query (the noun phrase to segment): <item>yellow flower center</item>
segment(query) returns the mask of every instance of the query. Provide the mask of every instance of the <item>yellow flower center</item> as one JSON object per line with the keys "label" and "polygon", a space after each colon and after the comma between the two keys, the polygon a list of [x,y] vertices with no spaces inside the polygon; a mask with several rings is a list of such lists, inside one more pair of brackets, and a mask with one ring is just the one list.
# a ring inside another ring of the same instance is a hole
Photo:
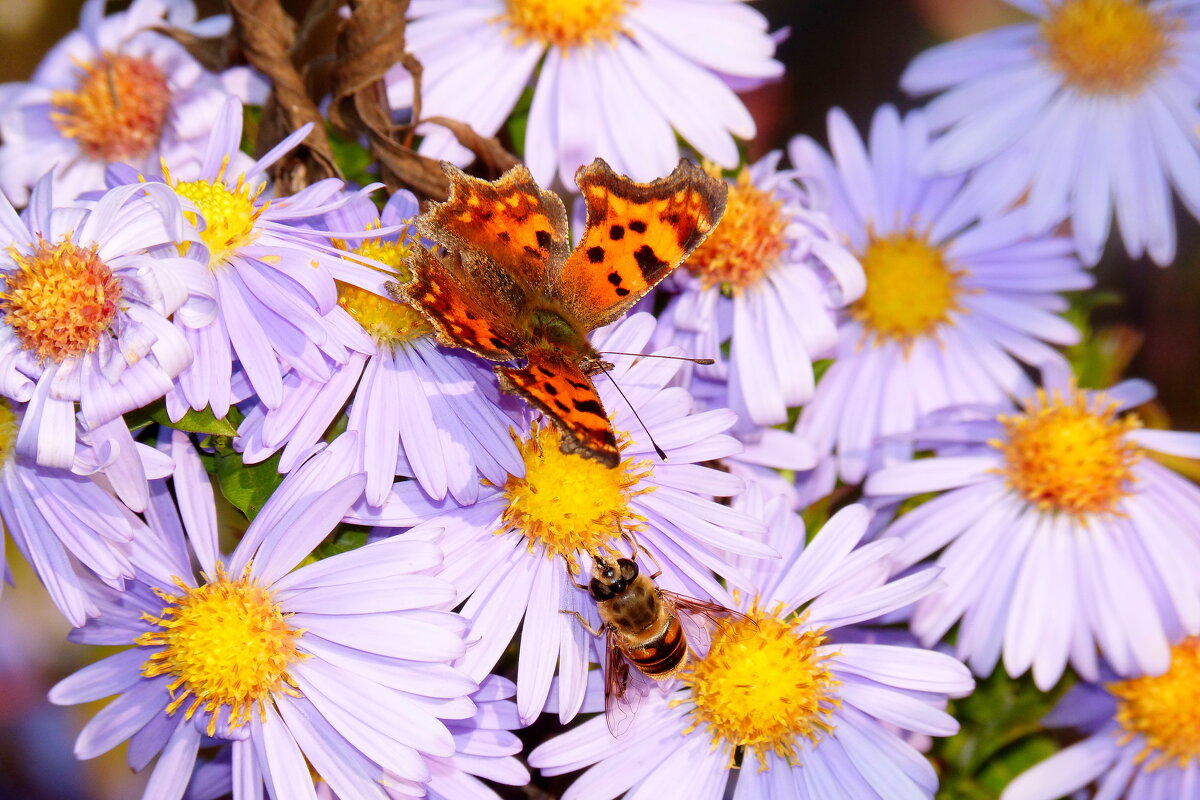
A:
{"label": "yellow flower center", "polygon": [[1124,730],[1121,743],[1126,744],[1139,734],[1144,737],[1145,747],[1138,756],[1138,762],[1149,761],[1148,770],[1174,762],[1181,768],[1186,767],[1189,761],[1200,758],[1200,638],[1192,637],[1173,647],[1171,667],[1160,676],[1138,678],[1108,685],[1108,690],[1119,699],[1116,718]]}
{"label": "yellow flower center", "polygon": [[1046,57],[1051,65],[1063,75],[1069,85],[1089,94],[1120,94],[1137,92],[1150,80],[1165,61],[1173,24],[1166,19],[1163,11],[1152,11],[1135,0],[1068,0],[1055,7],[1039,27],[1046,46]]}
{"label": "yellow flower center", "polygon": [[618,34],[628,34],[622,24],[629,7],[636,4],[636,0],[507,0],[505,13],[496,20],[504,24],[518,45],[531,41],[539,41],[546,45],[567,49],[600,41],[611,43]]}
{"label": "yellow flower center", "polygon": [[[782,201],[771,192],[760,189],[752,183],[748,169],[742,168],[736,181],[729,189],[725,211],[720,222],[708,237],[685,262],[685,266],[700,279],[706,288],[719,285],[731,291],[738,291],[754,284],[777,265],[787,246],[784,231],[787,224],[782,211]],[[710,167],[708,172],[719,178],[719,172]]]}
{"label": "yellow flower center", "polygon": [[707,657],[692,664],[679,674],[683,683],[691,687],[692,720],[685,734],[707,724],[714,748],[727,747],[732,767],[738,746],[753,748],[761,770],[767,769],[766,754],[772,752],[789,763],[794,763],[801,739],[814,743],[834,730],[830,717],[839,700],[834,694],[838,683],[828,668],[829,654],[819,654],[816,649],[826,641],[822,630],[804,629],[804,619],[782,620],[780,607],[769,613],[759,610],[757,599],[748,614],[749,620],[736,619],[730,626],[718,629]]}
{"label": "yellow flower center", "polygon": [[1036,397],[1025,402],[1025,413],[999,418],[1006,430],[1006,440],[993,440],[991,444],[1002,452],[1006,461],[1003,473],[1009,486],[1022,494],[1027,501],[1047,510],[1059,511],[1079,516],[1114,512],[1120,500],[1127,495],[1134,479],[1132,468],[1141,457],[1141,449],[1125,437],[1127,433],[1141,424],[1134,414],[1117,420],[1115,404],[1098,395],[1090,402],[1083,392],[1069,390],[1065,398],[1056,389],[1052,398],[1040,389]]}
{"label": "yellow flower center", "polygon": [[209,251],[209,268],[215,269],[226,261],[227,257],[239,248],[248,245],[257,238],[255,223],[270,203],[256,207],[255,202],[265,187],[263,183],[254,189],[245,183],[244,176],[240,176],[232,189],[225,185],[223,175],[226,167],[223,163],[216,179],[209,181],[202,180],[173,182],[168,173],[167,180],[179,195],[192,201],[199,210],[199,215],[192,212],[185,213],[193,225],[199,225],[199,217],[203,218],[205,226],[198,234]]}
{"label": "yellow flower center", "polygon": [[[338,303],[383,347],[393,348],[432,333],[432,327],[421,313],[407,304],[397,302],[352,285],[337,281]],[[397,282],[404,284],[411,280],[411,272],[405,263],[412,250],[406,241],[391,242],[377,238],[365,240],[350,252],[386,265],[387,271]],[[349,249],[344,241],[334,239],[334,244],[345,251]],[[366,265],[378,269],[374,263]]]}
{"label": "yellow flower center", "polygon": [[11,402],[4,398],[0,398],[0,463],[6,461],[15,450],[18,431],[17,417],[13,411]]}
{"label": "yellow flower center", "polygon": [[32,351],[42,362],[48,359],[58,362],[93,351],[119,311],[122,292],[121,282],[97,255],[97,247],[83,248],[66,239],[52,246],[39,236],[35,250],[27,256],[9,248],[17,269],[4,275],[0,287],[0,308],[4,313],[4,322],[14,330],[23,348]]}
{"label": "yellow flower center", "polygon": [[958,303],[961,278],[966,275],[966,271],[953,269],[946,261],[941,249],[930,244],[921,236],[909,231],[884,238],[872,238],[860,260],[866,277],[866,289],[863,296],[850,307],[853,317],[861,322],[878,342],[889,339],[909,344],[915,338],[931,335],[937,327],[949,321],[951,311],[962,311]]}
{"label": "yellow flower center", "polygon": [[256,707],[262,716],[272,692],[300,696],[287,670],[293,662],[309,657],[296,646],[304,630],[292,628],[268,589],[256,584],[247,571],[240,579],[230,580],[219,566],[216,579],[195,589],[176,578],[179,595],[155,588],[155,592],[166,604],[158,618],[144,615],[144,619],[159,626],[163,630],[144,633],[135,640],[141,646],[161,648],[141,666],[144,677],[174,676],[168,687],[172,698],[166,709],[172,715],[186,703],[185,718],[190,719],[200,707],[211,715],[206,732],[213,736],[220,707],[228,707],[230,728],[245,725]]}
{"label": "yellow flower center", "polygon": [[147,155],[157,146],[170,103],[170,93],[166,78],[158,67],[147,58],[105,53],[95,62],[78,65],[82,71],[75,91],[59,90],[52,93],[50,117],[62,135],[77,141],[83,153],[90,158],[106,161],[136,161]]}
{"label": "yellow flower center", "polygon": [[498,534],[516,529],[526,536],[529,552],[541,547],[548,557],[563,556],[572,572],[580,570],[574,556],[579,549],[589,553],[615,553],[612,544],[625,531],[642,530],[644,518],[631,510],[630,501],[633,496],[651,491],[653,487],[638,487],[639,482],[651,473],[649,462],[624,459],[616,468],[609,468],[593,459],[560,450],[561,435],[556,425],[541,427],[534,422],[529,439],[514,439],[525,464],[525,477],[509,476],[503,490],[508,502]]}

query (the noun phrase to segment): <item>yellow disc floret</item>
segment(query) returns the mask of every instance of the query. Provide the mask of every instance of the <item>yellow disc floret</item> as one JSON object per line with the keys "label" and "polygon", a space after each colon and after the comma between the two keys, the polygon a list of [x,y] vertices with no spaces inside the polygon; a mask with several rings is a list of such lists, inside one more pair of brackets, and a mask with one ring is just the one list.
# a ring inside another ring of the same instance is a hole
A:
{"label": "yellow disc floret", "polygon": [[193,589],[177,578],[178,595],[155,588],[155,592],[166,604],[159,617],[143,617],[163,630],[144,633],[135,640],[141,646],[161,648],[144,662],[141,673],[146,677],[173,676],[168,686],[172,698],[166,709],[172,715],[186,704],[185,717],[190,720],[199,708],[211,715],[206,732],[213,736],[219,711],[225,706],[232,729],[247,724],[255,707],[262,716],[273,692],[299,696],[288,670],[293,663],[308,656],[298,650],[298,641],[304,630],[291,627],[270,590],[257,584],[247,571],[240,579],[229,579],[218,566],[218,575],[211,582]]}
{"label": "yellow disc floret", "polygon": [[1141,425],[1135,415],[1116,418],[1116,404],[1099,395],[1090,400],[1085,393],[1073,389],[1063,393],[1056,390],[1051,397],[1043,390],[1026,402],[1024,413],[1001,417],[1006,433],[1004,440],[994,440],[990,443],[1003,453],[1006,463],[1003,472],[1007,483],[1028,501],[1044,509],[1080,516],[1115,512],[1120,500],[1127,495],[1134,480],[1132,469],[1141,457],[1141,449],[1125,435]]}
{"label": "yellow disc floret", "polygon": [[1200,638],[1192,637],[1173,647],[1171,665],[1167,672],[1159,676],[1145,677],[1109,684],[1107,689],[1118,698],[1117,720],[1123,729],[1121,743],[1126,744],[1139,735],[1143,737],[1144,747],[1137,757],[1139,762],[1146,762],[1149,770],[1175,762],[1181,769],[1200,757]]}
{"label": "yellow disc floret", "polygon": [[1124,94],[1139,92],[1166,61],[1172,26],[1161,11],[1151,10],[1137,0],[1067,0],[1055,6],[1040,26],[1041,36],[1046,46],[1046,58],[1070,86],[1089,94]]}
{"label": "yellow disc floret", "polygon": [[[393,348],[432,333],[432,327],[424,316],[413,307],[378,295],[353,285],[337,281],[338,303],[383,347]],[[406,262],[412,250],[406,240],[394,241],[372,238],[363,241],[350,252],[377,263],[359,262],[388,273],[396,283],[405,284],[412,279]],[[350,250],[344,241],[334,239],[334,244],[344,250]],[[377,265],[385,265],[385,270]]]}
{"label": "yellow disc floret", "polygon": [[0,464],[4,463],[15,451],[18,429],[17,419],[9,400],[0,398]]}
{"label": "yellow disc floret", "polygon": [[56,90],[51,97],[50,118],[63,136],[76,140],[85,156],[104,161],[137,161],[157,147],[170,102],[170,93],[166,78],[158,67],[149,59],[117,54],[104,53],[92,63],[78,65],[81,71],[76,90]]}
{"label": "yellow disc floret", "polygon": [[525,465],[525,477],[510,476],[502,489],[509,504],[503,513],[500,534],[515,529],[527,537],[530,553],[541,547],[549,557],[562,556],[573,572],[579,571],[575,556],[578,549],[589,553],[614,552],[613,543],[626,531],[642,529],[644,518],[630,510],[630,498],[653,489],[639,484],[650,472],[649,462],[624,459],[616,468],[609,468],[593,459],[560,450],[561,434],[556,426],[540,427],[535,421],[528,440],[515,439]]}
{"label": "yellow disc floret", "polygon": [[4,314],[4,322],[12,328],[24,349],[31,351],[40,361],[50,360],[58,362],[94,351],[120,309],[122,288],[119,280],[97,254],[97,245],[86,249],[66,239],[53,246],[39,237],[33,252],[27,255],[10,248],[16,268],[3,276],[0,288],[0,309]]}
{"label": "yellow disc floret", "polygon": [[953,268],[947,262],[941,249],[932,245],[921,235],[909,231],[882,238],[872,237],[860,260],[867,280],[865,293],[851,308],[852,315],[880,342],[890,339],[909,345],[913,339],[933,334],[937,327],[949,321],[951,312],[962,311],[957,299],[962,291],[960,282],[967,272]]}
{"label": "yellow disc floret", "polygon": [[[748,169],[743,168],[729,189],[725,211],[719,224],[685,262],[685,267],[700,278],[705,287],[720,286],[728,291],[737,292],[754,284],[778,264],[788,244],[784,234],[787,224],[780,199],[772,192],[761,189],[752,183]],[[710,175],[716,170],[709,168]]]}
{"label": "yellow disc floret", "polygon": [[693,663],[679,675],[683,683],[691,688],[691,697],[685,701],[693,704],[692,717],[687,734],[705,725],[715,748],[727,748],[731,767],[738,747],[752,748],[762,770],[767,769],[767,752],[794,764],[801,741],[815,742],[833,731],[832,713],[839,703],[835,693],[838,683],[827,665],[831,654],[817,652],[825,640],[822,630],[806,629],[803,619],[783,620],[780,607],[769,613],[759,609],[756,601],[745,619],[736,619],[716,631],[707,657]]}
{"label": "yellow disc floret", "polygon": [[238,249],[253,242],[257,237],[255,225],[259,217],[266,209],[269,203],[256,207],[255,202],[265,187],[265,182],[252,189],[241,175],[232,189],[222,179],[227,165],[223,164],[217,177],[213,181],[200,180],[173,182],[168,174],[167,179],[179,195],[193,201],[200,215],[190,212],[185,213],[193,225],[198,225],[201,217],[205,226],[198,233],[209,251],[209,268],[214,269],[224,263],[228,256]]}
{"label": "yellow disc floret", "polygon": [[539,41],[546,45],[568,49],[597,42],[612,42],[618,34],[624,34],[623,21],[629,6],[634,5],[633,0],[507,0],[505,13],[496,20],[503,23],[518,45],[531,41]]}

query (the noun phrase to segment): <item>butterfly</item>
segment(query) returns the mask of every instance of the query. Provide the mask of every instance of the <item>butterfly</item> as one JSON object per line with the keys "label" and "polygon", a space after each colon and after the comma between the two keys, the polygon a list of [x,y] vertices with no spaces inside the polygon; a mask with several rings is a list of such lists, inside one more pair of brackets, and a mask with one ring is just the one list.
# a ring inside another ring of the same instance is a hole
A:
{"label": "butterfly", "polygon": [[518,165],[493,182],[471,177],[450,164],[442,164],[451,184],[447,201],[432,204],[417,221],[417,230],[436,247],[415,247],[409,263],[413,278],[405,284],[388,284],[392,296],[419,309],[430,322],[440,343],[467,349],[486,359],[524,364],[495,366],[501,388],[520,397],[558,424],[563,452],[582,454],[613,468],[620,462],[614,431],[590,376],[605,368],[603,360],[587,339],[588,332],[617,320],[687,257],[716,226],[725,208],[727,185],[684,159],[669,176],[643,184],[617,174],[600,158],[576,171],[576,182],[586,203],[587,225],[577,247],[571,249],[564,204],[556,194],[539,188],[526,167]]}

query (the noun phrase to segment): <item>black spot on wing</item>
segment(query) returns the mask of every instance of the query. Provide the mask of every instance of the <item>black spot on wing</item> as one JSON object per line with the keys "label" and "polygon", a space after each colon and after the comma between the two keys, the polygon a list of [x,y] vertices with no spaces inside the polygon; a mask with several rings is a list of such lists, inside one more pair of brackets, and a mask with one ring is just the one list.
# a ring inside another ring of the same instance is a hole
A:
{"label": "black spot on wing", "polygon": [[562,400],[554,399],[554,404],[559,408],[561,412],[565,413],[569,413],[570,409]]}
{"label": "black spot on wing", "polygon": [[621,297],[627,296],[631,293],[630,290],[624,287],[617,287],[614,291],[615,294]]}
{"label": "black spot on wing", "polygon": [[538,365],[537,366],[538,371],[542,373],[546,377],[554,377],[555,373],[553,371],[546,369],[544,366]]}
{"label": "black spot on wing", "polygon": [[500,231],[498,234],[498,238],[502,241],[507,242],[511,239],[511,234],[507,231]]}
{"label": "black spot on wing", "polygon": [[576,411],[583,413],[587,413],[607,418],[600,403],[593,399],[589,399],[584,401],[572,401]]}
{"label": "black spot on wing", "polygon": [[615,286],[619,286],[622,281],[621,275],[616,271],[610,273],[607,277],[608,281]]}
{"label": "black spot on wing", "polygon": [[600,263],[604,260],[605,254],[604,248],[599,246],[593,246],[586,251],[588,258],[591,263]]}
{"label": "black spot on wing", "polygon": [[544,382],[542,387],[544,391],[550,395],[555,396],[558,394],[558,390],[554,385],[548,382]]}
{"label": "black spot on wing", "polygon": [[549,231],[540,230],[535,233],[536,240],[539,247],[546,250],[550,249],[552,242],[552,238]]}
{"label": "black spot on wing", "polygon": [[611,240],[620,240],[624,237],[625,231],[624,227],[620,225],[612,225],[609,232]]}
{"label": "black spot on wing", "polygon": [[586,382],[582,382],[574,381],[568,379],[568,383],[572,386],[578,389],[582,390],[586,390],[591,388],[590,384]]}
{"label": "black spot on wing", "polygon": [[629,228],[635,232],[641,234],[646,232],[647,226],[645,222],[638,220],[629,222]]}
{"label": "black spot on wing", "polygon": [[649,245],[644,244],[634,252],[634,257],[644,277],[658,271],[663,269],[667,266],[666,262],[657,257],[654,251]]}
{"label": "black spot on wing", "polygon": [[506,349],[506,345],[504,341],[494,336],[489,337],[489,343],[497,350],[502,350]]}
{"label": "black spot on wing", "polygon": [[536,257],[540,256],[538,249],[528,245],[524,245],[523,248],[526,253],[531,256]]}

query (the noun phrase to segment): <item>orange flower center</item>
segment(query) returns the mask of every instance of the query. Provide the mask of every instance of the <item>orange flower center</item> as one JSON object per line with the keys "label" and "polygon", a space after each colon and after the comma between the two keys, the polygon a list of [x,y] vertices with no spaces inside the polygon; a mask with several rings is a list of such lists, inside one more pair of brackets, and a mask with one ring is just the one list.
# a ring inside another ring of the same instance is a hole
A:
{"label": "orange flower center", "polygon": [[518,46],[530,41],[540,41],[545,45],[568,49],[597,42],[611,42],[619,34],[626,33],[622,24],[629,6],[635,5],[634,0],[507,0],[505,13],[496,20],[503,23]]}
{"label": "orange flower center", "polygon": [[1122,94],[1140,91],[1164,63],[1173,26],[1162,11],[1152,11],[1135,0],[1065,0],[1041,23],[1040,30],[1049,63],[1064,76],[1068,84],[1088,94]]}
{"label": "orange flower center", "polygon": [[106,53],[90,64],[80,64],[81,73],[76,89],[55,91],[52,96],[50,117],[63,136],[77,140],[83,153],[91,158],[104,161],[133,161],[143,158],[157,147],[170,102],[170,92],[163,72],[150,59]]}
{"label": "orange flower center", "polygon": [[860,260],[867,280],[865,294],[851,307],[851,312],[877,340],[891,339],[908,344],[915,338],[931,335],[937,327],[949,321],[951,312],[962,310],[957,301],[961,291],[960,282],[966,271],[953,269],[947,262],[941,249],[928,243],[925,238],[910,230],[884,238],[872,238]]}
{"label": "orange flower center", "polygon": [[1173,647],[1170,668],[1163,675],[1138,678],[1108,685],[1108,690],[1120,700],[1116,717],[1123,729],[1122,744],[1126,744],[1139,734],[1144,737],[1145,747],[1138,757],[1138,761],[1148,761],[1148,770],[1175,762],[1181,769],[1194,759],[1200,759],[1200,638],[1192,637]]}
{"label": "orange flower center", "polygon": [[[705,287],[718,286],[735,292],[754,284],[777,265],[787,246],[784,234],[786,223],[782,209],[782,201],[771,192],[762,190],[752,183],[748,169],[743,168],[728,193],[725,213],[713,231],[685,262],[685,266],[700,278]],[[708,170],[719,177],[714,168]]]}
{"label": "orange flower center", "polygon": [[35,353],[39,359],[60,362],[95,350],[103,333],[108,329],[119,309],[122,293],[120,281],[97,255],[96,246],[85,249],[66,239],[53,246],[39,237],[34,253],[24,255],[10,248],[17,269],[4,276],[0,294],[0,308],[4,313],[4,322],[14,330],[24,348]]}

